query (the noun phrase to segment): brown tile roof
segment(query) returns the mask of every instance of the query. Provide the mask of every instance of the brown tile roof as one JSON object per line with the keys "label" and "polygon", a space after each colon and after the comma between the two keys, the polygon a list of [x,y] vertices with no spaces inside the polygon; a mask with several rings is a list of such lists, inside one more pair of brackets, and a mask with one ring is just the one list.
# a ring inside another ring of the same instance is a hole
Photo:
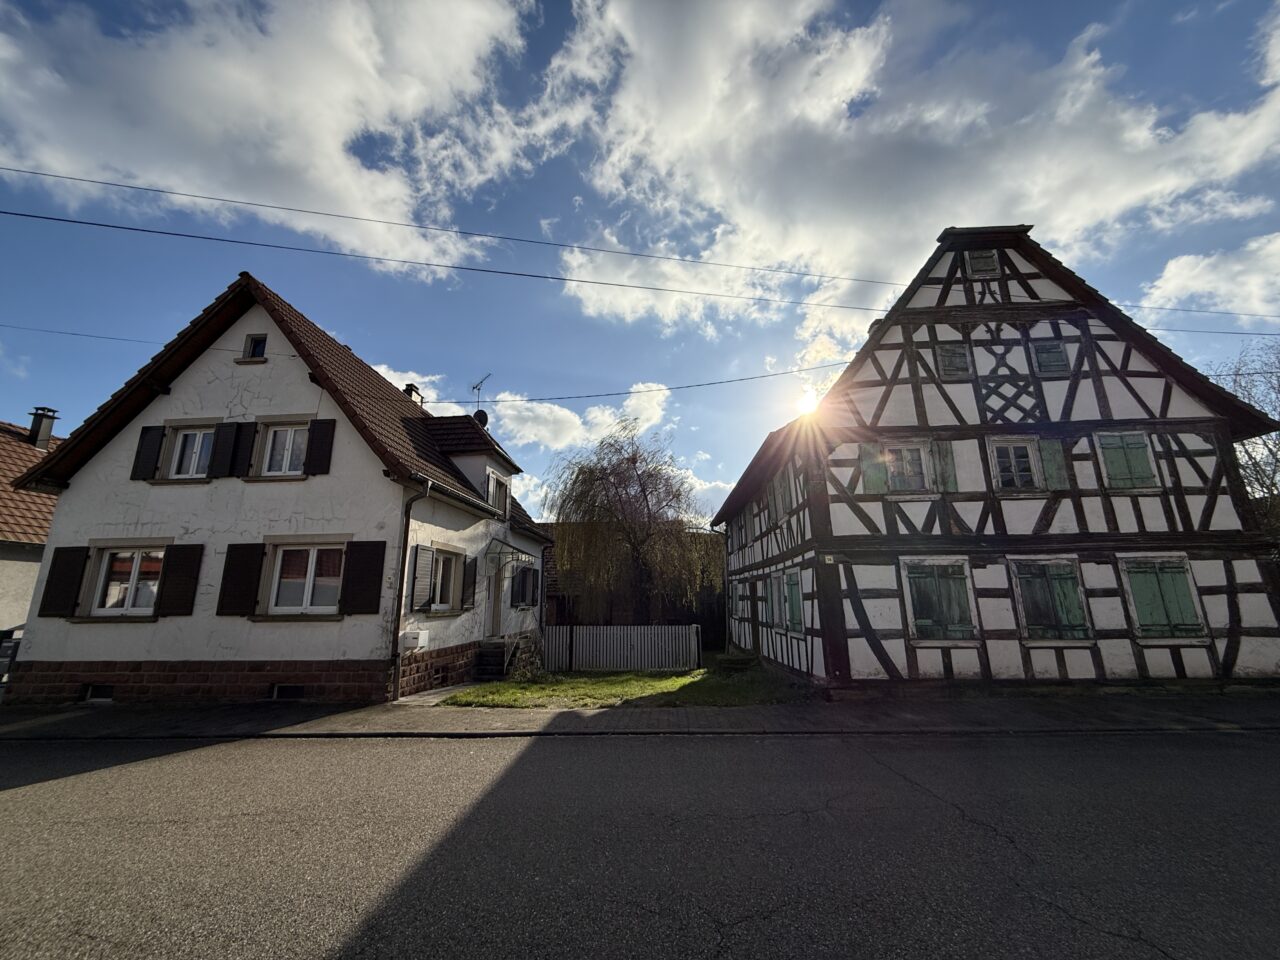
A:
{"label": "brown tile roof", "polygon": [[469,415],[434,416],[427,422],[428,430],[439,449],[448,454],[467,453],[484,453],[498,456],[519,472],[519,468],[513,459],[488,431]]}
{"label": "brown tile roof", "polygon": [[[87,419],[56,451],[22,475],[15,483],[65,486],[71,476],[249,309],[259,303],[275,321],[319,384],[328,392],[394,478],[406,480],[422,476],[456,498],[489,509],[481,492],[476,490],[436,441],[433,417],[353,353],[255,277],[245,272]],[[442,432],[451,436],[462,431],[451,424]]]}
{"label": "brown tile roof", "polygon": [[[11,484],[14,479],[41,461],[49,453],[28,442],[28,427],[0,421],[0,541],[39,544],[46,543],[58,495],[30,490],[17,490]],[[54,438],[49,441],[51,450],[62,441]]]}

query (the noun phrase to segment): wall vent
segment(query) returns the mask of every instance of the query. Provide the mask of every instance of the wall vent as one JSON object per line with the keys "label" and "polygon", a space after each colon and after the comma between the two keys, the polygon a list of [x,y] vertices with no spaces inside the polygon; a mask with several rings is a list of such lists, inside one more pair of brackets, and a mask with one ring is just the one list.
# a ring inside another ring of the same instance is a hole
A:
{"label": "wall vent", "polygon": [[271,699],[276,700],[299,700],[303,699],[304,693],[304,686],[301,684],[273,684]]}
{"label": "wall vent", "polygon": [[83,698],[85,702],[110,702],[114,700],[114,686],[110,684],[88,684],[86,686]]}

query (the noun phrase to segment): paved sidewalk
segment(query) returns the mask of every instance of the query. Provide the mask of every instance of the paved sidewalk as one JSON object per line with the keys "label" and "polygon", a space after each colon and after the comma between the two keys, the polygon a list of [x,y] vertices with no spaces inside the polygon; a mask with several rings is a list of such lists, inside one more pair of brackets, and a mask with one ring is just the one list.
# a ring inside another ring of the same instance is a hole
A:
{"label": "paved sidewalk", "polygon": [[856,735],[934,735],[1051,734],[1162,731],[1280,731],[1280,691],[1272,689],[1220,694],[1154,695],[1134,692],[929,700],[887,698],[738,707],[641,708],[637,707],[579,710],[459,708],[418,702],[364,706],[273,703],[199,706],[129,705],[79,705],[56,708],[0,707],[0,740],[326,738],[361,737],[501,737],[690,734],[743,735],[847,734]]}

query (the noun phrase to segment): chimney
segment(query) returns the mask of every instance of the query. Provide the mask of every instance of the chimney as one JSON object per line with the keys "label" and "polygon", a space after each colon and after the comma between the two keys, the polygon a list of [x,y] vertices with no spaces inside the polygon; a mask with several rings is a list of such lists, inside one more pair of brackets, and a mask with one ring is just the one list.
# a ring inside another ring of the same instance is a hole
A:
{"label": "chimney", "polygon": [[412,400],[421,406],[423,398],[421,392],[415,383],[406,383],[403,388],[403,392]]}
{"label": "chimney", "polygon": [[48,449],[53,427],[53,423],[57,418],[57,410],[42,406],[37,406],[31,413],[32,421],[28,439],[31,444],[42,450]]}

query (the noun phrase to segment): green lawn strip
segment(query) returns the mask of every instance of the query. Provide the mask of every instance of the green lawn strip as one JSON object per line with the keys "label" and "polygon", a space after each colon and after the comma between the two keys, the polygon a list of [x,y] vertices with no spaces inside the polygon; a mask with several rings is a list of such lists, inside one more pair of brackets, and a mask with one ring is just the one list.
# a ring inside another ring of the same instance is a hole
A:
{"label": "green lawn strip", "polygon": [[638,672],[551,675],[541,682],[503,681],[483,684],[458,692],[441,703],[447,706],[583,708],[622,706],[725,706],[785,702],[808,698],[812,691],[757,668],[732,672],[706,668],[679,674],[642,673]]}

